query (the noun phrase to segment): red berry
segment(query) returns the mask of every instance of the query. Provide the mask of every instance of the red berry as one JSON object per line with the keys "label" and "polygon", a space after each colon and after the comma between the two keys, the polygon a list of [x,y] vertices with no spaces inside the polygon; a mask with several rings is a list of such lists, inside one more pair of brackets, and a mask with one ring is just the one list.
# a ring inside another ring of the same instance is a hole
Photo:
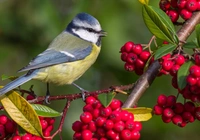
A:
{"label": "red berry", "polygon": [[154,114],[157,115],[161,115],[163,111],[163,108],[161,106],[157,105],[155,105],[154,108]]}
{"label": "red berry", "polygon": [[180,67],[180,65],[176,65],[178,64],[174,65],[173,65],[170,71],[170,75],[173,76],[177,76],[177,73]]}
{"label": "red berry", "polygon": [[117,133],[116,132],[112,130],[108,130],[106,133],[107,138],[111,139],[115,139],[117,135]]}
{"label": "red berry", "polygon": [[91,113],[87,112],[83,112],[80,117],[81,122],[85,123],[89,123],[92,119],[92,117]]}
{"label": "red berry", "polygon": [[131,140],[131,131],[126,129],[124,130],[120,133],[120,136],[121,140]]}
{"label": "red berry", "polygon": [[185,6],[187,2],[187,0],[178,0],[177,5],[179,9],[181,9],[185,8]]}
{"label": "red berry", "polygon": [[181,114],[184,110],[184,105],[181,103],[177,103],[174,105],[174,109],[173,109],[176,114]]}
{"label": "red berry", "polygon": [[142,53],[141,52],[143,51],[142,45],[141,47],[141,44],[134,44],[132,48],[132,52],[138,55]]}
{"label": "red berry", "polygon": [[83,130],[81,134],[82,138],[82,140],[90,140],[92,137],[92,132],[89,130]]}
{"label": "red berry", "polygon": [[106,133],[105,129],[104,129],[101,127],[100,126],[97,130],[97,135],[99,135],[99,137],[104,137]]}
{"label": "red berry", "polygon": [[177,77],[175,75],[172,79],[172,86],[176,89],[178,89]]}
{"label": "red berry", "polygon": [[191,123],[195,121],[193,120],[195,120],[193,115],[189,112],[183,112],[182,117],[185,122],[191,122]]}
{"label": "red berry", "polygon": [[8,119],[9,118],[5,115],[0,115],[0,124],[5,125],[7,123]]}
{"label": "red berry", "polygon": [[119,122],[121,119],[121,113],[118,111],[113,111],[110,116],[110,118],[115,124],[115,122]]}
{"label": "red berry", "polygon": [[172,107],[176,102],[176,96],[172,95],[168,96],[167,99],[166,106],[168,107]]}
{"label": "red berry", "polygon": [[173,10],[169,10],[167,13],[167,14],[170,18],[172,22],[177,22],[177,21],[179,17],[179,15],[177,11]]}
{"label": "red berry", "polygon": [[121,120],[125,122],[125,121],[129,120],[129,112],[125,110],[122,110],[121,113]]}
{"label": "red berry", "polygon": [[88,104],[93,104],[96,100],[96,98],[92,96],[88,96],[90,97],[87,97],[85,101],[87,105]]}
{"label": "red berry", "polygon": [[114,125],[113,130],[115,130],[117,132],[121,132],[125,127],[125,125],[123,121],[118,121],[120,122],[116,122]]}
{"label": "red berry", "polygon": [[188,101],[188,103],[187,101],[184,105],[185,112],[186,111],[193,113],[195,112],[195,108],[196,108],[193,102]]}
{"label": "red berry", "polygon": [[125,63],[124,68],[126,70],[131,72],[135,70],[135,66],[133,64]]}
{"label": "red berry", "polygon": [[165,108],[163,111],[163,115],[168,118],[172,118],[174,115],[174,111],[170,108]]}
{"label": "red berry", "polygon": [[171,2],[170,3],[173,8],[177,8],[177,1],[179,0],[171,0]]}
{"label": "red berry", "polygon": [[26,100],[31,100],[35,99],[35,97],[29,94],[28,96],[27,94]]}
{"label": "red berry", "polygon": [[167,11],[170,7],[170,2],[167,0],[160,0],[159,5],[161,10],[162,9],[163,11]]}
{"label": "red berry", "polygon": [[168,123],[171,122],[171,118],[165,117],[162,113],[162,119],[164,123]]}
{"label": "red berry", "polygon": [[16,136],[13,137],[12,140],[21,140],[21,136],[16,135]]}
{"label": "red berry", "polygon": [[168,60],[171,58],[171,54],[167,54],[163,56],[162,55],[162,59],[163,61]]}
{"label": "red berry", "polygon": [[197,11],[199,11],[200,9],[200,1],[198,0],[196,4],[197,6]]}
{"label": "red berry", "polygon": [[40,123],[42,127],[42,130],[46,129],[48,125],[47,121],[45,120],[40,120]]}
{"label": "red berry", "polygon": [[166,60],[162,62],[162,68],[166,71],[170,71],[174,64],[173,63],[171,60]]}
{"label": "red berry", "polygon": [[142,129],[142,125],[141,122],[136,121],[135,124],[135,129],[134,130],[140,131]]}
{"label": "red berry", "polygon": [[121,60],[125,62],[126,62],[128,54],[127,52],[123,52],[121,55]]}
{"label": "red berry", "polygon": [[6,133],[4,128],[3,125],[0,124],[0,126],[3,126],[1,127],[0,128],[0,140],[4,140],[5,136],[6,138]]}
{"label": "red berry", "polygon": [[198,65],[195,65],[191,66],[189,70],[190,74],[194,77],[199,77],[200,75],[200,67],[196,66]]}
{"label": "red berry", "polygon": [[30,134],[26,134],[22,136],[21,139],[22,140],[32,140],[32,135]]}
{"label": "red berry", "polygon": [[82,136],[80,132],[75,132],[73,136],[73,140],[82,140]]}
{"label": "red berry", "polygon": [[130,52],[131,51],[134,44],[133,42],[129,41],[130,42],[126,42],[124,46],[124,48],[126,52]]}
{"label": "red berry", "polygon": [[82,122],[78,121],[75,121],[72,125],[72,127],[73,131],[78,132],[80,132],[82,127]]}
{"label": "red berry", "polygon": [[90,132],[95,132],[97,129],[96,125],[94,121],[91,121],[88,125],[88,130],[92,131]]}
{"label": "red berry", "polygon": [[106,121],[106,118],[102,117],[98,117],[95,121],[96,126],[100,127],[103,126]]}
{"label": "red berry", "polygon": [[6,125],[5,123],[5,128],[6,132],[11,134],[15,132],[16,130],[16,126],[13,121],[9,121],[11,120],[7,121]]}
{"label": "red berry", "polygon": [[138,56],[137,55],[133,53],[129,53],[127,57],[127,62],[131,64],[134,64],[138,58]]}
{"label": "red berry", "polygon": [[197,79],[191,75],[188,75],[186,80],[188,84],[192,86],[196,84],[197,83]]}
{"label": "red berry", "polygon": [[110,116],[111,112],[112,114],[112,110],[109,106],[105,108],[103,106],[100,110],[100,114],[102,117],[106,117]]}
{"label": "red berry", "polygon": [[180,16],[185,20],[187,20],[191,18],[192,14],[191,12],[185,9],[182,9],[180,12]]}
{"label": "red berry", "polygon": [[149,51],[142,51],[139,57],[143,62],[145,62],[150,58],[151,54]]}
{"label": "red berry", "polygon": [[176,58],[174,60],[176,64],[180,66],[185,63],[185,59],[183,55],[177,55],[173,56]]}
{"label": "red berry", "polygon": [[194,114],[197,119],[200,120],[200,107],[196,107],[195,110]]}
{"label": "red berry", "polygon": [[138,58],[135,63],[135,67],[140,68],[144,68],[145,67],[145,63],[141,60]]}
{"label": "red berry", "polygon": [[98,118],[100,115],[100,110],[98,109],[94,109],[92,114],[93,118],[94,119]]}
{"label": "red berry", "polygon": [[135,125],[136,125],[134,121],[132,120],[130,120],[125,123],[125,128],[131,131],[135,129]]}
{"label": "red berry", "polygon": [[92,113],[93,112],[93,108],[92,104],[86,104],[83,108],[84,113],[85,112],[89,112]]}
{"label": "red berry", "polygon": [[195,64],[199,66],[200,66],[200,55],[199,54],[195,54],[194,58],[195,60]]}
{"label": "red berry", "polygon": [[140,138],[140,132],[136,130],[133,130],[131,133],[131,139],[135,140],[139,140]]}
{"label": "red berry", "polygon": [[107,130],[109,130],[113,128],[114,126],[114,124],[112,120],[106,120],[105,125],[104,123],[104,128]]}
{"label": "red berry", "polygon": [[191,11],[192,12],[197,10],[197,4],[196,0],[188,0],[185,6],[186,6],[187,10]]}
{"label": "red berry", "polygon": [[122,104],[119,100],[115,99],[113,99],[110,104],[109,106],[110,106],[112,110],[115,110],[121,107],[122,105]]}
{"label": "red berry", "polygon": [[163,94],[162,94],[158,96],[157,101],[158,105],[163,106],[165,105],[167,101],[167,97]]}
{"label": "red berry", "polygon": [[182,124],[183,120],[181,116],[179,115],[175,115],[174,117],[173,115],[172,121],[174,124],[180,126],[178,125]]}

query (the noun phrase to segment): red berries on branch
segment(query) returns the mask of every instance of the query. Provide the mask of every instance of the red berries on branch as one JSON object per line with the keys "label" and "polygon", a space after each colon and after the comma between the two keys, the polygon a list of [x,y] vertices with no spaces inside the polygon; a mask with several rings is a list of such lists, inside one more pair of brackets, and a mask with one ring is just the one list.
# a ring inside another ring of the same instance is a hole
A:
{"label": "red berries on branch", "polygon": [[83,108],[83,112],[80,116],[80,121],[76,121],[73,123],[72,128],[75,132],[73,136],[73,140],[97,140],[101,139],[102,140],[106,139],[115,140],[133,140],[131,139],[138,140],[140,137],[140,131],[142,128],[142,126],[140,122],[134,121],[134,115],[125,110],[121,110],[122,103],[120,100],[114,99],[112,101],[108,107],[103,107],[103,106],[97,98],[92,96],[90,96],[86,98],[86,104]]}
{"label": "red berries on branch", "polygon": [[172,22],[177,22],[177,21],[179,18],[180,15],[182,17],[182,19],[187,20],[191,18],[193,12],[198,11],[200,10],[200,0],[160,0],[160,1],[159,5],[162,10],[169,16]]}

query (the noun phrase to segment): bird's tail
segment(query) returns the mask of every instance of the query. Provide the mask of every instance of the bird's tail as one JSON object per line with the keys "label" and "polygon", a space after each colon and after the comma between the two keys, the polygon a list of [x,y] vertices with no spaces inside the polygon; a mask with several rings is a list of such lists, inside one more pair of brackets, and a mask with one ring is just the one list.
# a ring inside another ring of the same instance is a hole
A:
{"label": "bird's tail", "polygon": [[0,96],[1,96],[13,89],[25,83],[33,78],[36,74],[34,71],[33,72],[23,75],[16,79],[12,81],[6,85],[2,88],[0,90]]}

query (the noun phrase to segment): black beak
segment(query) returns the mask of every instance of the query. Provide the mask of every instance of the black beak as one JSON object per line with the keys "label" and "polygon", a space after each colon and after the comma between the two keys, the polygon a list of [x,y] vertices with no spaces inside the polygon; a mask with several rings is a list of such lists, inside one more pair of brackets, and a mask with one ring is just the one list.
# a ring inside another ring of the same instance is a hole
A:
{"label": "black beak", "polygon": [[100,31],[100,36],[103,37],[107,36],[107,32],[106,32],[103,30]]}

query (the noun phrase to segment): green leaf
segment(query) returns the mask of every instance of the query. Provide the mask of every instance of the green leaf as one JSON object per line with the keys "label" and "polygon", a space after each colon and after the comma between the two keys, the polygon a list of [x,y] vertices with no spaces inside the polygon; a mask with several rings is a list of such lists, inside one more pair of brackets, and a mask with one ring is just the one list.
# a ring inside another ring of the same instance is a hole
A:
{"label": "green leaf", "polygon": [[195,31],[196,29],[196,34],[198,45],[199,48],[200,46],[200,24],[198,24],[197,26],[196,24]]}
{"label": "green leaf", "polygon": [[39,104],[31,104],[34,109],[38,115],[38,116],[49,117],[57,117],[62,115],[62,114],[46,106]]}
{"label": "green leaf", "polygon": [[14,91],[10,91],[4,95],[0,98],[0,100],[4,108],[9,115],[12,119],[13,120],[20,126],[25,130],[30,133],[34,135],[41,136],[43,136],[42,129],[39,118],[38,118],[37,114],[30,104],[22,97],[16,92]]}
{"label": "green leaf", "polygon": [[152,118],[152,109],[150,108],[142,107],[138,107],[136,108],[123,108],[123,110],[126,110],[134,115],[134,121],[147,121]]}
{"label": "green leaf", "polygon": [[184,48],[193,49],[197,47],[196,44],[197,43],[192,42],[188,42],[184,44],[183,47]]}
{"label": "green leaf", "polygon": [[146,5],[143,5],[143,9],[142,12],[144,21],[146,25],[152,34],[154,34],[157,38],[168,41],[169,42],[174,44],[178,44],[178,38],[175,31],[174,27],[171,21],[167,15],[161,10],[158,8]]}
{"label": "green leaf", "polygon": [[1,77],[2,81],[5,80],[9,79],[10,80],[12,81],[16,79],[17,78],[19,77],[17,76],[10,76],[3,74]]}
{"label": "green leaf", "polygon": [[109,92],[111,93],[103,94],[99,94],[98,97],[99,100],[104,107],[110,106],[109,105],[114,97],[115,97],[116,93],[114,92]]}
{"label": "green leaf", "polygon": [[193,62],[191,61],[187,61],[189,62],[184,63],[180,68],[178,71],[177,79],[178,83],[179,90],[180,88],[181,90],[185,88],[186,84],[187,84],[186,79],[189,73],[189,69],[191,66],[192,64],[193,66]]}
{"label": "green leaf", "polygon": [[155,53],[154,58],[156,60],[167,54],[172,52],[172,51],[176,49],[176,45],[174,44],[166,44],[168,45],[164,45],[158,49]]}

